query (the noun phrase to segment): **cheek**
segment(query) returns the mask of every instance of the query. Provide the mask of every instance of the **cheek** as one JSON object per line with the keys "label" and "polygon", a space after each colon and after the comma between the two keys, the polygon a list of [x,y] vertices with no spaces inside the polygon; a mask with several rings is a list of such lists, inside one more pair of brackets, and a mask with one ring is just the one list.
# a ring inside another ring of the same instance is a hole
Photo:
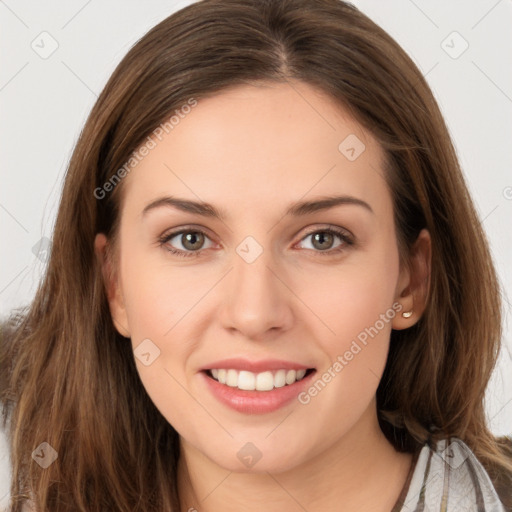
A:
{"label": "cheek", "polygon": [[[297,282],[296,289],[303,302],[313,311],[323,325],[323,331],[319,329],[317,334],[324,333],[320,338],[333,341],[328,344],[337,349],[345,343],[356,337],[359,333],[372,326],[392,307],[395,299],[395,290],[398,277],[398,254],[395,248],[381,246],[380,250],[369,251],[365,253],[356,254],[345,262],[329,267],[324,267],[313,273],[304,273]],[[382,327],[380,321],[378,326]]]}
{"label": "cheek", "polygon": [[[197,300],[198,290],[191,281],[190,273],[170,268],[160,255],[159,261],[151,260],[151,255],[132,245],[121,263],[121,268],[126,311],[137,370],[143,385],[152,402],[170,424],[179,429],[191,428],[187,412],[194,408],[187,390],[186,366],[190,353],[194,351],[195,345],[187,334],[186,325],[194,318],[186,314]],[[144,364],[137,354],[150,352],[150,364]],[[138,347],[147,347],[142,351]]]}
{"label": "cheek", "polygon": [[[308,412],[303,424],[311,429],[315,418],[321,417],[330,425],[337,425],[332,430],[332,436],[342,435],[364,415],[374,397],[386,364],[392,321],[396,313],[393,307],[393,282],[384,280],[378,285],[375,277],[368,274],[363,278],[353,271],[337,284],[331,281],[318,296],[318,307],[323,321],[330,329],[321,324],[316,331],[316,337],[325,356],[325,362],[319,370],[317,378],[299,399]],[[327,291],[331,291],[330,300],[324,298]]]}
{"label": "cheek", "polygon": [[399,271],[398,252],[395,246],[385,243],[386,237],[382,237],[383,242],[347,261],[346,265],[341,264],[336,270],[324,270],[324,276],[317,274],[303,281],[301,295],[305,303],[310,305],[321,321],[316,321],[315,336],[327,357],[326,364],[318,376],[322,382],[316,387],[321,390],[324,382],[329,389],[326,393],[322,392],[325,404],[329,404],[331,413],[336,415],[342,402],[345,413],[348,409],[355,414],[361,412],[361,406],[374,395],[384,369],[387,357],[392,321],[397,313],[393,307],[395,300],[395,290]]}
{"label": "cheek", "polygon": [[164,249],[156,248],[147,249],[137,248],[135,244],[131,244],[128,251],[129,240],[127,239],[125,256],[121,264],[124,300],[129,323],[133,337],[137,336],[164,338],[170,333],[180,318],[184,317],[198,298],[198,280],[193,278],[194,272],[184,268],[175,268],[165,259]]}

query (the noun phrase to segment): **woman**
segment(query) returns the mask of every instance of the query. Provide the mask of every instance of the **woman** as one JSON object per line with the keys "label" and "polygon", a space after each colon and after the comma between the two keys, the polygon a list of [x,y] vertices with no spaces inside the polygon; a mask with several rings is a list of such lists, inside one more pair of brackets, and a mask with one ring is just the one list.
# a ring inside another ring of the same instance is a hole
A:
{"label": "woman", "polygon": [[510,440],[494,438],[486,423],[482,399],[500,347],[500,295],[486,240],[463,179],[446,126],[423,76],[401,48],[383,31],[351,5],[335,0],[207,0],[190,6],[165,19],[138,42],[118,66],[90,114],[70,162],[57,219],[47,274],[30,309],[2,337],[2,399],[11,434],[13,512],[29,497],[34,510],[68,511],[289,510],[509,510],[512,468]]}

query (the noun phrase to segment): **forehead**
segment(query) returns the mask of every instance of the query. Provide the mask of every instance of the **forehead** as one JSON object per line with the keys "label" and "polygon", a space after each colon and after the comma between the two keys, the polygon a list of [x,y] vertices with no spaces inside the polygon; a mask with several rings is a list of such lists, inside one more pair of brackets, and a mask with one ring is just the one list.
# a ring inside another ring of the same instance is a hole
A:
{"label": "forehead", "polygon": [[173,120],[172,129],[160,130],[158,137],[152,135],[155,145],[139,162],[123,183],[125,200],[136,203],[140,210],[150,200],[167,193],[234,207],[240,212],[252,208],[283,204],[308,196],[332,194],[349,194],[373,202],[378,209],[379,203],[389,201],[382,169],[383,152],[376,140],[355,121],[343,107],[314,87],[302,82],[236,86],[207,98],[198,100],[196,105],[178,113]]}

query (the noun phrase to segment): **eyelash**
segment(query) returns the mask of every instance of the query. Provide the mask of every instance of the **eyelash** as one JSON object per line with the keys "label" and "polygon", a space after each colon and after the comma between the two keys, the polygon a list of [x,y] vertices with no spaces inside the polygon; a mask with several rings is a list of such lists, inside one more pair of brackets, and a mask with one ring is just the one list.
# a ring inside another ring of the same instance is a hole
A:
{"label": "eyelash", "polygon": [[[315,250],[315,252],[322,256],[330,256],[339,253],[349,247],[354,245],[354,240],[344,231],[331,227],[314,230],[308,233],[299,241],[301,241],[310,236],[317,233],[329,233],[339,237],[343,243],[336,248],[324,251]],[[165,234],[159,238],[159,245],[168,251],[180,257],[188,258],[191,257],[198,257],[204,249],[196,251],[184,251],[175,249],[166,244],[177,235],[188,233],[200,233],[209,238],[206,232],[200,229],[182,229],[177,231]]]}

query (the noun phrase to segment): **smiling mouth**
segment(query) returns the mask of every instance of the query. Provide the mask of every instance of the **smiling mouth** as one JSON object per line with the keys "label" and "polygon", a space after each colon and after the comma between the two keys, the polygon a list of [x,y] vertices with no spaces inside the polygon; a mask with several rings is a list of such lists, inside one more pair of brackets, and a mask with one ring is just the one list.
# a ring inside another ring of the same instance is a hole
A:
{"label": "smiling mouth", "polygon": [[300,369],[296,370],[290,369],[286,369],[270,370],[258,373],[243,370],[227,369],[213,369],[205,370],[206,375],[210,378],[224,385],[246,391],[271,391],[274,389],[289,386],[303,379],[312,373],[316,371],[313,367],[309,369]]}

